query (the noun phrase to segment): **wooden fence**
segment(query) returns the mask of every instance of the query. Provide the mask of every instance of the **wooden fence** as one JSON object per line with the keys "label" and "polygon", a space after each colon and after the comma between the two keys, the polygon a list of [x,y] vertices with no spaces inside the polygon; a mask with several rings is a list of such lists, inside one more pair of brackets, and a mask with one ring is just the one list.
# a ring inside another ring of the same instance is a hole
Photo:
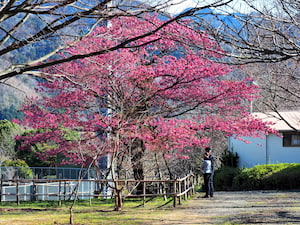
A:
{"label": "wooden fence", "polygon": [[186,200],[187,198],[195,193],[195,178],[193,174],[190,174],[182,178],[174,180],[108,180],[86,179],[82,180],[68,179],[0,179],[0,201],[16,201],[19,205],[21,201],[51,200],[55,200],[60,203],[64,200],[71,200],[75,198],[82,199],[89,199],[101,197],[104,198],[115,198],[115,189],[122,189],[122,198],[142,198],[144,204],[147,197],[156,197],[160,196],[173,198],[173,205],[175,208],[177,204],[181,204],[182,199]]}

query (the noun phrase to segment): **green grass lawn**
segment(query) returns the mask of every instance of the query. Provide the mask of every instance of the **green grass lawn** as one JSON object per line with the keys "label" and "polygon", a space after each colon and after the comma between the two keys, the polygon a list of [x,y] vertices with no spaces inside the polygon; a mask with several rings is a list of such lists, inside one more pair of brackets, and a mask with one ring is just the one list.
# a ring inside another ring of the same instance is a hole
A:
{"label": "green grass lawn", "polygon": [[[128,225],[145,224],[159,220],[166,211],[173,210],[173,203],[171,198],[166,201],[161,198],[157,198],[153,200],[148,199],[144,206],[142,200],[126,200],[122,211],[114,211],[114,203],[110,200],[103,200],[93,199],[91,206],[89,201],[78,201],[73,209],[73,217],[74,224],[79,224],[81,225],[86,224],[90,225],[109,224]],[[22,202],[19,206],[15,203],[4,202],[0,203],[0,224],[21,225],[32,225],[65,224],[69,224],[69,220],[70,216],[69,211],[72,202],[63,202],[60,207],[56,201],[46,201],[42,202]]]}

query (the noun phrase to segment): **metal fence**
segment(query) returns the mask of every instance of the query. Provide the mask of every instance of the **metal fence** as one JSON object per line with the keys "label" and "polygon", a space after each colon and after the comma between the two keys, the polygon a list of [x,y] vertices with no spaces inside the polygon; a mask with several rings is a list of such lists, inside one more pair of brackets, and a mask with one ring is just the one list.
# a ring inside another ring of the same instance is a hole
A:
{"label": "metal fence", "polygon": [[107,197],[110,193],[107,187],[102,187],[91,181],[91,179],[96,179],[95,171],[91,169],[81,168],[55,167],[0,167],[0,176],[1,180],[0,189],[0,201],[14,201],[19,202],[19,201],[42,200],[66,200],[73,199],[78,188],[78,198],[85,199],[92,197],[93,193],[102,191]]}
{"label": "metal fence", "polygon": [[41,179],[76,179],[84,177],[84,179],[90,179],[95,178],[95,173],[93,169],[88,170],[85,168],[78,168],[58,167],[0,167],[0,178],[5,179],[13,179],[17,178],[30,179],[34,178]]}
{"label": "metal fence", "polygon": [[0,184],[0,201],[12,201],[16,202],[25,201],[35,201],[54,200],[54,201],[79,199],[90,199],[96,197],[96,193],[101,193],[101,196],[106,197],[111,197],[112,189],[108,187],[107,182],[97,182],[94,180],[71,180],[61,179],[57,180],[41,179],[32,179],[28,180],[20,179],[15,179],[11,180],[1,179]]}

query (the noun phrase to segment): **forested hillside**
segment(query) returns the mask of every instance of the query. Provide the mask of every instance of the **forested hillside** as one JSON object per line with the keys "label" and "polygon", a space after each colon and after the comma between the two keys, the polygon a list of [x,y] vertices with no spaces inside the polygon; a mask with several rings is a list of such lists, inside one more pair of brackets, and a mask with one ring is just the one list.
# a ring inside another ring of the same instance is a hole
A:
{"label": "forested hillside", "polygon": [[[9,120],[22,118],[22,114],[18,111],[26,97],[38,96],[35,91],[37,82],[37,78],[27,75],[22,74],[17,76],[1,80],[0,83],[0,120],[7,119]],[[50,40],[40,40],[35,43],[32,43],[1,55],[0,60],[0,70],[4,71],[13,66],[18,67],[18,65],[27,64],[29,61],[36,60],[46,55],[58,46],[60,41],[57,37]],[[21,14],[17,14],[11,18],[1,22],[0,27],[3,30],[0,33],[0,42],[2,48],[9,46],[14,39],[21,40],[33,34],[42,29],[45,25],[45,21],[38,17],[34,16],[27,17],[26,20]],[[4,30],[10,30],[14,35],[14,37],[7,38]],[[23,25],[18,27],[18,31],[13,31],[19,22],[24,20]]]}
{"label": "forested hillside", "polygon": [[20,119],[23,115],[18,111],[24,100],[26,96],[28,97],[33,96],[37,96],[37,95],[34,89],[36,88],[36,83],[37,83],[35,78],[28,76],[19,76],[8,79],[0,85],[0,120],[6,119],[10,120],[15,119]]}

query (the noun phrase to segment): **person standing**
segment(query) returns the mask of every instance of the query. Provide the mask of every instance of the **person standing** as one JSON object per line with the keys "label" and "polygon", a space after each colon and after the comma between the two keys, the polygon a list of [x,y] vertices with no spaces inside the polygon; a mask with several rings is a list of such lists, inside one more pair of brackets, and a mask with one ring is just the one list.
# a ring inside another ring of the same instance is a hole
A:
{"label": "person standing", "polygon": [[201,168],[203,173],[204,179],[204,186],[206,194],[205,194],[204,198],[206,198],[213,197],[214,191],[213,179],[214,171],[214,159],[212,154],[211,153],[211,149],[208,147],[205,148],[205,153],[203,157],[203,160]]}

